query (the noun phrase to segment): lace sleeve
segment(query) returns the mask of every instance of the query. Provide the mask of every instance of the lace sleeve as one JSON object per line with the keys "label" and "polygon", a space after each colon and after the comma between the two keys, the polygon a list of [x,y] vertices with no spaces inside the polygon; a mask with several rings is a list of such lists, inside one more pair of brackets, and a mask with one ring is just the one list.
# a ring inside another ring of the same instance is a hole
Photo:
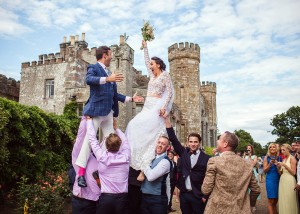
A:
{"label": "lace sleeve", "polygon": [[150,60],[149,56],[148,49],[147,47],[144,47],[144,57],[145,63],[148,73],[150,77],[153,77],[153,73],[151,69],[150,68]]}
{"label": "lace sleeve", "polygon": [[167,107],[171,101],[171,99],[173,95],[173,86],[171,78],[169,74],[165,71],[162,72],[164,72],[164,76],[163,80],[165,85],[166,95],[166,96],[163,107],[165,109],[167,109]]}

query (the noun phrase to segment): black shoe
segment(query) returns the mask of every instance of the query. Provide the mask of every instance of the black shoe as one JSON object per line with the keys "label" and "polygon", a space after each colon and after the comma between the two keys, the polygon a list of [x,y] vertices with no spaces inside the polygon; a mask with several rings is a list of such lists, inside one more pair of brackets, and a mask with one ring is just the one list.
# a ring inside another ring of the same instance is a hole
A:
{"label": "black shoe", "polygon": [[86,181],[84,177],[85,176],[79,176],[78,179],[78,186],[83,187],[87,187]]}

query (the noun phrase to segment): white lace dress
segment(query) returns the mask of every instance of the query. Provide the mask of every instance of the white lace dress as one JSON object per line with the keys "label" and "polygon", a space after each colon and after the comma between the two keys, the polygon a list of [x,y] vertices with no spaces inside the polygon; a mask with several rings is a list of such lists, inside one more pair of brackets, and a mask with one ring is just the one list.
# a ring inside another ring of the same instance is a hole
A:
{"label": "white lace dress", "polygon": [[[144,170],[151,162],[155,156],[155,149],[156,143],[159,137],[163,135],[166,135],[166,131],[163,118],[159,116],[160,109],[165,108],[168,113],[171,109],[173,103],[174,95],[174,90],[171,78],[169,74],[165,70],[157,77],[155,77],[150,68],[150,61],[148,52],[148,48],[144,48],[144,53],[145,61],[150,79],[148,84],[147,95],[142,111],[135,116],[129,123],[125,133],[131,148],[131,161],[130,166],[137,170]],[[152,96],[157,94],[160,98]]]}

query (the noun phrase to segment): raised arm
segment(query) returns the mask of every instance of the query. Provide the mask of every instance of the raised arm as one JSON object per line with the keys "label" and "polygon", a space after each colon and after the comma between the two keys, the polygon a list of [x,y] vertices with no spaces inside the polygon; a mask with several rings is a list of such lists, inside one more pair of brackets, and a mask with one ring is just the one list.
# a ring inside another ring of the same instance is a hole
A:
{"label": "raised arm", "polygon": [[153,75],[153,73],[151,69],[150,68],[150,60],[148,51],[147,44],[145,41],[142,41],[142,44],[144,48],[143,47],[144,51],[144,57],[145,63],[149,76],[152,77]]}
{"label": "raised arm", "polygon": [[180,156],[182,155],[182,154],[185,150],[184,148],[178,140],[176,136],[173,128],[168,117],[165,118],[165,123],[168,136],[169,136],[169,140],[172,142],[172,146],[173,146],[176,153]]}
{"label": "raised arm", "polygon": [[93,125],[92,119],[87,119],[87,133],[89,137],[89,141],[94,154],[97,160],[99,161],[100,159],[106,151],[102,149],[100,144],[99,144],[97,139],[96,137],[96,133],[94,128]]}

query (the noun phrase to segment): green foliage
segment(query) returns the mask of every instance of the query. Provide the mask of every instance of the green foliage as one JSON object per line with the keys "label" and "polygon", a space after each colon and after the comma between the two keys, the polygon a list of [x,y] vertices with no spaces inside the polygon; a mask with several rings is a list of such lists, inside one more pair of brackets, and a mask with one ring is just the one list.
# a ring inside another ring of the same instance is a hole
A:
{"label": "green foliage", "polygon": [[293,106],[287,110],[287,112],[275,115],[273,119],[271,121],[271,125],[275,127],[271,133],[278,136],[278,138],[275,142],[280,144],[287,143],[292,143],[294,138],[295,137],[299,137],[300,135],[300,107],[298,106]]}
{"label": "green foliage", "polygon": [[59,172],[66,170],[71,160],[71,152],[74,140],[76,136],[79,121],[76,113],[75,104],[71,103],[65,107],[65,114],[60,116],[46,113],[39,108],[26,106],[13,101],[8,100],[4,98],[0,98],[0,163],[1,171],[0,184],[11,188],[15,187],[16,182],[24,175],[30,182],[35,182],[38,177],[45,175],[46,171]]}
{"label": "green foliage", "polygon": [[240,142],[236,150],[237,152],[241,152],[243,155],[243,153],[246,149],[247,145],[251,144],[254,148],[255,155],[260,156],[262,156],[266,154],[266,150],[263,148],[262,148],[261,144],[258,143],[254,141],[252,137],[249,133],[245,131],[240,129],[241,130],[235,130],[235,134],[239,137]]}
{"label": "green foliage", "polygon": [[57,175],[51,173],[47,173],[44,177],[39,178],[36,183],[30,183],[28,178],[23,175],[18,183],[17,194],[17,209],[18,213],[22,212],[24,208],[25,201],[28,207],[28,213],[33,213],[46,214],[50,213],[57,214],[63,213],[64,198],[71,195],[68,185],[68,180],[67,173],[64,173]]}
{"label": "green foliage", "polygon": [[213,151],[214,147],[209,147],[205,146],[204,149],[205,153],[211,156],[213,156]]}

